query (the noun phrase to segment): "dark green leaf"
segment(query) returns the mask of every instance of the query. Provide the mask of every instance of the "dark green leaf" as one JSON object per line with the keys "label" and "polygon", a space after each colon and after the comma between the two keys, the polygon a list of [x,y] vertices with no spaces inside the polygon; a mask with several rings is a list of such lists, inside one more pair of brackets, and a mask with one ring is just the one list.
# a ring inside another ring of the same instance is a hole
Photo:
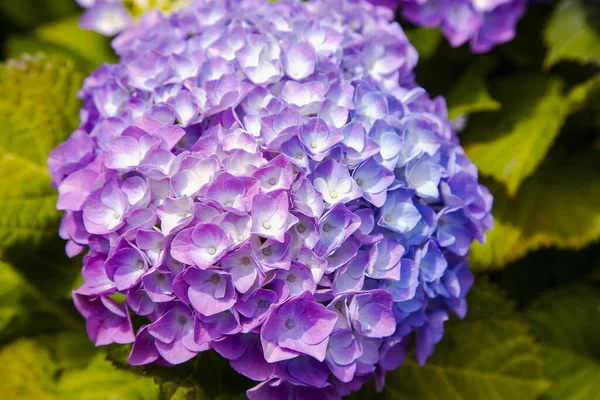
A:
{"label": "dark green leaf", "polygon": [[466,46],[458,48],[451,48],[445,39],[443,39],[432,56],[428,59],[424,60],[420,59],[415,69],[416,81],[433,97],[440,95],[447,95],[452,89],[456,81],[462,76],[464,72],[473,62],[474,56],[470,52]]}
{"label": "dark green leaf", "polygon": [[439,29],[433,28],[414,28],[406,31],[406,34],[410,42],[417,49],[419,56],[419,60],[422,61],[426,60],[432,57],[443,37]]}
{"label": "dark green leaf", "polygon": [[[84,329],[83,321],[72,313],[73,307],[69,299],[51,300],[38,288],[30,284],[21,276],[17,273],[17,269],[0,260],[0,345],[17,336],[32,335],[44,332],[56,331],[66,326],[73,326],[79,329]],[[53,294],[59,294],[54,292],[50,289]]]}
{"label": "dark green leaf", "polygon": [[67,18],[38,27],[28,35],[18,34],[13,36],[6,42],[6,49],[9,57],[17,57],[24,53],[36,53],[42,51],[65,60],[70,60],[90,71],[103,63],[115,63],[117,59],[110,46],[109,39],[101,35],[91,31],[81,29],[78,25],[78,16]]}
{"label": "dark green leaf", "polygon": [[475,112],[492,111],[498,110],[502,104],[492,98],[487,88],[486,77],[496,64],[494,58],[490,57],[483,57],[468,68],[455,84],[447,96],[448,110],[449,118],[452,119],[464,114],[470,114]]}
{"label": "dark green leaf", "polygon": [[551,11],[551,4],[545,4],[541,2],[536,2],[528,4],[528,10],[518,24],[515,38],[507,43],[498,46],[497,50],[513,64],[521,68],[532,68],[538,71],[542,64],[546,50],[540,32],[542,32]]}
{"label": "dark green leaf", "polygon": [[46,22],[65,17],[71,15],[79,9],[76,2],[72,0],[54,0],[50,1],[30,0],[0,0],[0,15],[4,16],[12,22],[22,28],[31,28],[40,23]]}
{"label": "dark green leaf", "polygon": [[547,361],[547,368],[552,377],[558,382],[544,398],[548,400],[596,400],[600,398],[600,290],[585,285],[574,285],[566,287],[540,298],[529,310],[527,314],[531,322],[533,331],[541,342],[544,356]]}
{"label": "dark green leaf", "polygon": [[583,279],[596,269],[600,272],[600,245],[595,244],[579,251],[571,251],[551,249],[530,253],[524,258],[512,264],[495,274],[502,288],[507,291],[511,298],[515,299],[521,307],[527,305],[533,299],[545,292]]}
{"label": "dark green leaf", "polygon": [[118,368],[135,371],[146,376],[152,376],[160,387],[161,399],[168,400],[193,400],[233,399],[244,395],[245,391],[255,385],[256,383],[239,374],[229,366],[228,361],[213,351],[202,352],[186,363],[170,368],[166,368],[153,364],[142,367],[132,367],[127,364],[127,357],[129,353],[129,346],[113,345],[109,347],[108,358]]}

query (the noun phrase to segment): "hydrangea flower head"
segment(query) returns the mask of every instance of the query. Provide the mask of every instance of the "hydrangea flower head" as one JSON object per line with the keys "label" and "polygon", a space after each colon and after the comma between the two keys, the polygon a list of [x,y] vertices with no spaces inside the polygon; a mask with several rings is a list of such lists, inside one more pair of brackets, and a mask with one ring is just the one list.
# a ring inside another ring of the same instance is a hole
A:
{"label": "hydrangea flower head", "polygon": [[[79,129],[51,153],[48,163],[59,196],[57,208],[66,211],[59,232],[71,257],[84,251],[83,285],[73,293],[76,306],[87,321],[89,337],[98,345],[134,342],[129,361],[133,366],[155,362],[167,366],[182,363],[211,348],[229,360],[234,369],[259,383],[247,393],[251,399],[294,398],[339,398],[357,389],[374,375],[381,387],[386,371],[399,366],[413,336],[416,340],[417,358],[423,364],[441,338],[449,313],[466,314],[465,296],[474,280],[466,262],[469,244],[491,228],[491,194],[477,182],[477,168],[467,159],[448,120],[444,99],[431,99],[412,77],[417,55],[398,24],[389,22],[390,11],[361,0],[278,0],[250,0],[230,1],[202,0],[167,16],[157,13],[146,14],[138,25],[121,33],[112,44],[122,60],[116,65],[104,65],[87,78],[79,95],[84,101]],[[146,322],[134,332],[131,315]],[[125,302],[116,302],[115,293],[125,294]]]}
{"label": "hydrangea flower head", "polygon": [[475,53],[483,53],[489,51],[497,45],[511,40],[515,37],[516,26],[523,15],[528,4],[528,0],[371,0],[373,3],[388,7],[393,10],[400,6],[403,18],[417,25],[425,27],[440,27],[444,35],[452,47],[458,47],[470,41],[470,48]]}

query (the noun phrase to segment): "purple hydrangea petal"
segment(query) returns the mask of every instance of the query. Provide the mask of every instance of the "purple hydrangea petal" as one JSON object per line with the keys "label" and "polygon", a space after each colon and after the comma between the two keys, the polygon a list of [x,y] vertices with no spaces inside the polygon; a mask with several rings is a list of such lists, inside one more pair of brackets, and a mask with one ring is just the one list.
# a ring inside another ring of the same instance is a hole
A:
{"label": "purple hydrangea petal", "polygon": [[361,189],[351,177],[348,171],[344,166],[333,160],[328,160],[318,166],[314,173],[315,177],[313,183],[317,191],[323,196],[323,200],[330,205],[334,205],[340,203],[345,203],[360,197],[362,193]]}
{"label": "purple hydrangea petal", "polygon": [[[313,300],[311,294],[306,292],[299,296],[290,298],[279,305],[272,308],[270,314],[261,330],[261,340],[267,361],[272,362],[295,357],[295,354],[307,354],[321,361],[324,361],[328,337],[332,330],[337,318],[336,314],[328,310],[323,306]],[[266,350],[272,347],[273,351],[268,354]]]}
{"label": "purple hydrangea petal", "polygon": [[252,210],[252,224],[251,233],[259,235],[263,237],[273,239],[280,242],[284,241],[285,232],[299,220],[289,212],[289,202],[288,197],[284,192],[280,192],[275,198],[268,195],[258,195],[254,198]]}
{"label": "purple hydrangea petal", "polygon": [[192,340],[194,333],[194,318],[192,313],[188,307],[181,304],[176,304],[172,309],[168,311],[160,318],[152,324],[148,326],[148,333],[155,338],[155,345],[157,351],[163,359],[172,364],[180,364],[194,357],[200,349]]}
{"label": "purple hydrangea petal", "polygon": [[203,270],[190,268],[186,270],[178,277],[174,286],[174,292],[179,298],[192,305],[194,309],[204,316],[211,316],[229,309],[235,304],[237,296],[232,281],[231,275],[216,269],[209,269]]}
{"label": "purple hydrangea petal", "polygon": [[282,64],[287,75],[294,80],[302,80],[314,73],[316,65],[316,55],[313,46],[308,42],[302,42],[298,43],[294,43],[289,49],[285,50],[282,59]]}
{"label": "purple hydrangea petal", "polygon": [[244,334],[242,335],[228,336],[221,340],[213,342],[213,348],[223,356],[230,360],[230,365],[238,372],[254,380],[264,381],[274,376],[275,365],[267,362],[264,358],[260,341],[260,336],[256,334]]}
{"label": "purple hydrangea petal", "polygon": [[357,332],[365,336],[378,338],[389,336],[394,333],[396,324],[391,308],[392,299],[390,294],[382,290],[375,290],[365,293],[356,295],[349,306],[352,323]]}
{"label": "purple hydrangea petal", "polygon": [[361,344],[354,336],[351,330],[341,329],[333,332],[329,340],[326,359],[327,364],[334,375],[343,382],[349,382],[354,378],[354,374],[356,370],[356,360],[362,355],[363,349]]}
{"label": "purple hydrangea petal", "polygon": [[219,226],[212,224],[199,224],[193,228],[189,228],[180,232],[173,240],[171,247],[171,254],[173,258],[185,264],[195,265],[200,268],[208,268],[223,255],[230,243],[229,238]]}
{"label": "purple hydrangea petal", "polygon": [[128,245],[117,251],[110,257],[106,261],[105,266],[108,278],[114,281],[118,290],[125,290],[132,287],[141,281],[142,277],[148,268],[147,262],[145,258],[139,250]]}
{"label": "purple hydrangea petal", "polygon": [[139,329],[136,335],[128,360],[128,364],[135,366],[148,364],[156,361],[159,357],[159,355],[154,342],[154,337],[149,334],[147,325]]}
{"label": "purple hydrangea petal", "polygon": [[104,296],[95,296],[91,297],[73,293],[73,297],[75,305],[78,310],[86,319],[86,327],[88,335],[93,342],[98,346],[105,345],[112,343],[130,343],[134,341],[134,334],[127,308],[124,304],[120,305],[108,297]]}

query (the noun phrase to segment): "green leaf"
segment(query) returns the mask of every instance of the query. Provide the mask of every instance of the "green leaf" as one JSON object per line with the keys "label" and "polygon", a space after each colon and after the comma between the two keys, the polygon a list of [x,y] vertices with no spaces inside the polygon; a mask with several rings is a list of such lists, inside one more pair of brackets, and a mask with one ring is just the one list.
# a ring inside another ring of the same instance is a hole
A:
{"label": "green leaf", "polygon": [[30,288],[16,272],[13,268],[0,260],[0,345],[19,335],[27,333],[36,333],[42,330],[50,331],[62,327],[62,323],[42,308],[46,304],[39,304],[34,294],[30,293]]}
{"label": "green leaf", "polygon": [[48,43],[60,46],[89,61],[97,66],[105,62],[114,62],[119,61],[110,47],[109,40],[105,37],[97,33],[88,30],[84,30],[79,27],[78,22],[79,16],[62,20],[42,26],[36,29],[33,34],[38,38]]}
{"label": "green leaf", "polygon": [[110,46],[109,39],[101,35],[91,31],[81,29],[78,25],[78,15],[40,26],[28,35],[19,34],[11,37],[7,40],[6,46],[9,57],[17,57],[24,53],[35,53],[42,51],[64,59],[71,59],[86,69],[90,71],[105,62],[114,63],[117,59]]}
{"label": "green leaf", "polygon": [[84,330],[84,320],[77,314],[70,297],[74,283],[80,276],[81,258],[68,259],[64,253],[62,240],[57,238],[36,247],[12,247],[4,250],[0,258],[0,345],[18,336],[29,336],[45,333],[55,332],[66,327]]}
{"label": "green leaf", "polygon": [[544,372],[544,365],[539,346],[534,341],[520,315],[513,310],[511,302],[495,287],[485,281],[478,281],[468,296],[470,309],[466,319],[462,321],[453,320],[447,323],[442,341],[438,344],[434,353],[422,369],[413,359],[407,359],[399,369],[386,375],[385,398],[401,400],[440,399],[475,400],[485,399],[508,400],[533,400],[548,389],[550,384]]}
{"label": "green leaf", "polygon": [[497,110],[501,107],[501,103],[492,98],[488,90],[486,80],[486,75],[496,66],[496,61],[491,57],[483,57],[469,67],[452,88],[447,97],[449,119],[453,119],[464,114],[487,111],[493,111]]}
{"label": "green leaf", "polygon": [[442,39],[442,35],[440,30],[436,28],[413,28],[405,32],[410,42],[418,51],[420,61],[426,60],[432,57],[439,45]]}
{"label": "green leaf", "polygon": [[158,8],[164,13],[173,12],[189,5],[192,0],[149,0],[141,2],[136,0],[124,0],[123,2],[134,18],[142,15],[147,12],[151,9]]}
{"label": "green leaf", "polygon": [[72,0],[54,0],[45,2],[37,0],[0,0],[0,14],[6,17],[10,22],[15,24],[22,28],[31,28],[42,23],[64,17],[72,14],[78,10],[76,2]]}
{"label": "green leaf", "polygon": [[81,327],[81,319],[73,317],[73,305],[68,297],[80,269],[80,259],[69,260],[64,253],[64,244],[57,234],[60,213],[55,209],[56,193],[50,184],[50,176],[46,166],[46,159],[50,151],[67,137],[77,127],[79,103],[75,95],[84,77],[74,69],[72,63],[60,62],[45,56],[34,56],[11,61],[0,66],[0,124],[0,273],[0,342],[4,342],[18,335],[31,335],[42,332],[54,331],[67,325]]}
{"label": "green leaf", "polygon": [[150,366],[143,372],[147,375],[152,376],[160,386],[161,398],[171,400],[189,399],[202,400],[217,399],[215,398],[229,399],[243,394],[256,383],[239,374],[229,366],[228,361],[213,351],[202,352],[189,362],[175,368],[165,368],[154,365]]}
{"label": "green leaf", "polygon": [[600,34],[596,27],[592,26],[592,22],[594,18],[581,0],[561,0],[555,8],[544,30],[543,35],[548,51],[544,63],[545,67],[549,68],[558,62],[567,60],[582,63],[600,63]]}
{"label": "green leaf", "polygon": [[478,167],[481,173],[493,177],[506,185],[510,197],[514,196],[525,179],[533,173],[548,151],[566,119],[568,106],[563,97],[563,82],[558,78],[539,75],[530,75],[516,74],[493,82],[495,97],[503,104],[503,108],[498,112],[476,115],[470,120],[467,128],[461,135],[461,140],[468,155]]}
{"label": "green leaf", "polygon": [[540,70],[546,51],[543,40],[540,34],[543,30],[549,15],[552,10],[552,3],[544,4],[539,2],[531,7],[535,7],[534,11],[526,12],[521,20],[518,22],[516,34],[514,39],[497,47],[497,51],[513,64],[520,68],[525,68],[531,70]]}
{"label": "green leaf", "polygon": [[141,367],[132,367],[127,364],[127,357],[129,353],[129,346],[117,345],[110,345],[108,352],[108,358],[116,367],[152,377],[159,386],[162,400],[205,400],[220,399],[227,400],[231,399],[244,398],[245,391],[255,385],[256,383],[241,375],[229,366],[228,361],[213,351],[206,351],[199,354],[190,361],[171,368],[167,368],[152,364]]}
{"label": "green leaf", "polygon": [[578,251],[571,251],[551,249],[531,253],[521,260],[508,266],[496,274],[499,284],[508,293],[511,298],[516,300],[519,307],[527,306],[531,301],[549,289],[579,281],[592,274],[596,271],[600,271],[600,244],[595,244]]}
{"label": "green leaf", "polygon": [[59,381],[57,389],[61,399],[76,398],[82,400],[101,400],[119,397],[125,399],[154,400],[158,400],[159,396],[158,389],[150,378],[145,378],[135,374],[122,371],[117,371],[110,363],[105,360],[104,354],[97,353],[86,368],[75,370],[66,370]]}
{"label": "green leaf", "polygon": [[585,81],[575,86],[569,91],[567,99],[569,106],[569,113],[575,113],[581,110],[589,103],[594,101],[593,107],[594,106],[600,109],[600,105],[595,103],[594,99],[600,99],[600,74],[598,74]]}
{"label": "green leaf", "polygon": [[560,289],[541,298],[531,307],[527,313],[532,325],[532,329],[538,338],[542,346],[542,352],[547,362],[548,373],[556,380],[556,385],[544,396],[544,400],[600,400],[600,293],[598,289],[583,285],[574,285]]}
{"label": "green leaf", "polygon": [[38,400],[55,399],[54,391],[55,383],[53,378],[58,372],[57,366],[53,362],[49,351],[39,347],[35,341],[29,340],[21,340],[4,347],[0,352],[0,373],[3,378],[3,383],[0,387],[0,398],[6,399],[29,400]]}
{"label": "green leaf", "polygon": [[55,208],[56,193],[50,184],[50,176],[46,166],[46,159],[52,149],[66,139],[78,125],[80,101],[75,96],[82,83],[83,76],[75,70],[72,63],[57,61],[45,56],[34,56],[11,61],[0,67],[0,161],[0,247],[6,247],[18,242],[26,242],[30,245],[34,245],[46,238],[56,235],[59,213]]}
{"label": "green leaf", "polygon": [[21,285],[20,277],[5,263],[0,260],[0,343],[4,342],[6,337],[11,337],[15,331],[19,331],[19,324],[24,320],[27,315],[26,310],[26,305],[21,302],[24,295]]}
{"label": "green leaf", "polygon": [[[467,68],[472,64],[475,57],[470,51],[466,45],[459,48],[451,48],[447,41],[442,39],[432,55],[427,59],[420,58],[418,63],[414,70],[417,82],[433,97],[440,95],[447,95],[452,89],[455,83],[464,73]],[[443,65],[443,73],[440,73],[440,65]]]}
{"label": "green leaf", "polygon": [[498,268],[523,256],[528,252],[546,247],[555,247],[561,249],[581,249],[600,237],[600,181],[597,174],[600,169],[600,160],[594,150],[582,154],[572,153],[562,156],[553,156],[540,167],[537,172],[524,182],[515,198],[510,198],[500,183],[487,184],[494,196],[493,212],[495,228],[486,234],[486,244],[473,243],[470,258],[472,268],[476,270]]}
{"label": "green leaf", "polygon": [[65,333],[56,336],[37,339],[22,339],[4,347],[0,352],[0,374],[4,382],[0,386],[0,398],[15,400],[56,400],[67,399],[90,400],[121,399],[134,400],[159,400],[158,390],[151,379],[129,372],[115,369],[105,358],[103,351],[95,348],[83,335],[77,334]]}

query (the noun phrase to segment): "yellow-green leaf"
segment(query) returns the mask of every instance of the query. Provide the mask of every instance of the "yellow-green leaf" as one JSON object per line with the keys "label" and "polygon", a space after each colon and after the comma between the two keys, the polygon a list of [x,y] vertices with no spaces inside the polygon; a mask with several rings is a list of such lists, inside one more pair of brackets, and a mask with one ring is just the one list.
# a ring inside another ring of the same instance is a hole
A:
{"label": "yellow-green leaf", "polygon": [[469,121],[467,129],[461,134],[461,139],[468,155],[478,167],[481,173],[493,177],[506,185],[510,197],[514,196],[525,179],[533,173],[544,158],[565,121],[569,108],[563,96],[563,83],[559,78],[540,75],[529,75],[517,74],[493,82],[493,92],[503,105],[501,111],[475,115]]}
{"label": "yellow-green leaf", "polygon": [[489,185],[494,196],[493,214],[495,221],[494,229],[487,233],[485,245],[474,243],[471,248],[470,261],[473,269],[488,269],[497,268],[520,258],[528,252],[545,247],[555,247],[563,249],[579,249],[600,238],[600,181],[597,176],[600,169],[600,159],[594,151],[574,156],[555,157],[542,165],[535,174],[525,181],[514,198],[509,197],[502,186],[496,183]]}
{"label": "yellow-green leaf", "polygon": [[159,400],[158,389],[151,379],[131,372],[116,369],[106,360],[102,349],[97,349],[81,334],[68,333],[39,339],[21,339],[0,349],[0,375],[2,379],[0,386],[0,398],[14,400],[63,400],[67,399],[90,400],[121,399],[126,400]]}
{"label": "yellow-green leaf", "polygon": [[47,237],[56,235],[59,214],[55,208],[56,194],[50,183],[50,176],[46,166],[46,160],[50,151],[68,137],[78,124],[80,102],[76,97],[76,93],[80,87],[83,79],[83,75],[76,71],[72,63],[59,61],[45,56],[27,56],[0,66],[0,160],[0,246],[5,247],[18,242],[26,241],[32,245]]}
{"label": "yellow-green leaf", "polygon": [[180,9],[190,4],[193,0],[148,0],[144,1],[134,0],[124,0],[123,2],[125,6],[129,9],[131,13],[134,17],[138,17],[149,11],[151,9],[157,8],[164,12],[172,12]]}
{"label": "yellow-green leaf", "polygon": [[[569,113],[574,113],[579,111],[583,108],[590,102],[595,101],[592,99],[596,99],[600,98],[600,74],[596,74],[588,80],[576,85],[569,91],[567,99],[569,106]],[[600,104],[591,104],[596,108],[600,109]]]}
{"label": "yellow-green leaf", "polygon": [[593,14],[586,10],[586,6],[582,0],[561,0],[555,8],[553,13],[548,21],[543,34],[546,45],[548,49],[544,64],[548,68],[560,61],[575,61],[581,63],[600,63],[600,32],[592,26],[593,20]]}
{"label": "yellow-green leaf", "polygon": [[75,16],[38,27],[33,33],[34,36],[48,43],[60,46],[85,59],[96,66],[100,65],[104,62],[116,62],[117,58],[111,48],[107,38],[97,33],[87,30],[81,29],[78,24],[79,16]]}

